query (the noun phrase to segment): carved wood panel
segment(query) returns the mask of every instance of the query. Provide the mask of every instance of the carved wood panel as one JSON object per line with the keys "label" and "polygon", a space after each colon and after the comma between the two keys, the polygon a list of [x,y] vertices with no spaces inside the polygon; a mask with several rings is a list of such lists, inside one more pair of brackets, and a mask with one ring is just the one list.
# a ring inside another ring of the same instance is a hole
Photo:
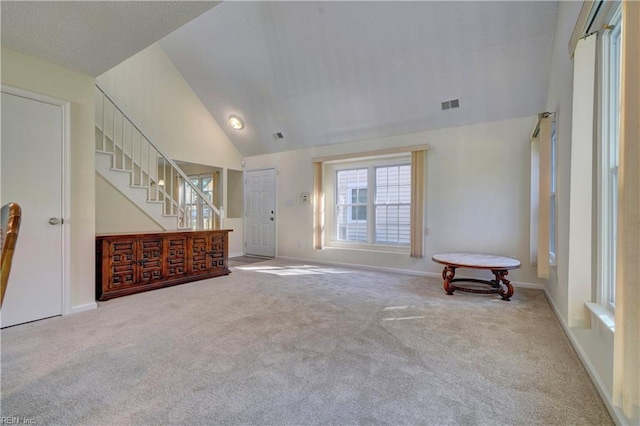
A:
{"label": "carved wood panel", "polygon": [[167,238],[167,278],[179,277],[185,275],[187,272],[187,236],[175,236]]}
{"label": "carved wood panel", "polygon": [[162,260],[163,240],[162,236],[151,239],[144,239],[140,241],[138,247],[139,253],[137,257],[141,260],[138,261],[139,269],[139,282],[146,283],[161,280],[163,277],[163,264]]}
{"label": "carved wood panel", "polygon": [[191,238],[191,251],[192,255],[191,260],[191,273],[203,273],[207,272],[208,267],[207,262],[207,240],[206,236],[202,235],[200,236],[195,236]]}
{"label": "carved wood panel", "polygon": [[221,268],[226,266],[225,257],[225,249],[226,245],[225,236],[221,234],[209,236],[209,262],[210,268]]}
{"label": "carved wood panel", "polygon": [[228,230],[215,230],[211,231],[186,231],[120,235],[96,236],[96,298],[101,301],[125,295],[211,277],[229,274],[228,263]]}
{"label": "carved wood panel", "polygon": [[136,280],[135,248],[137,243],[132,239],[130,240],[123,240],[111,243],[109,252],[111,269],[109,274],[111,278],[109,284],[109,288],[116,288],[134,284]]}

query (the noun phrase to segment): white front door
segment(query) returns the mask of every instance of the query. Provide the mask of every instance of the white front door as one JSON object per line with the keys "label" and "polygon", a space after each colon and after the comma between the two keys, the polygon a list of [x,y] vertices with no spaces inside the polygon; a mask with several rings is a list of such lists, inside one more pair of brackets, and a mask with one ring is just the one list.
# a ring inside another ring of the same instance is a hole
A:
{"label": "white front door", "polygon": [[276,251],[276,235],[275,186],[275,169],[264,169],[262,170],[255,170],[246,172],[245,188],[246,200],[246,217],[245,215],[246,229],[245,254],[266,257],[275,257]]}
{"label": "white front door", "polygon": [[16,201],[22,208],[22,217],[13,262],[1,314],[1,326],[5,327],[62,314],[63,270],[63,191],[64,109],[63,104],[58,105],[6,92],[4,86],[1,97],[1,205]]}

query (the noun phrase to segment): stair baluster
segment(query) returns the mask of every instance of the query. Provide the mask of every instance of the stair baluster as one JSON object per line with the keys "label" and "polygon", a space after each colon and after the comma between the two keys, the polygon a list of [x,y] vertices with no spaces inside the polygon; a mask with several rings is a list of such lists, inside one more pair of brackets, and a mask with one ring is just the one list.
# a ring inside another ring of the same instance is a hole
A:
{"label": "stair baluster", "polygon": [[[128,117],[112,98],[111,99],[97,83],[96,88],[96,151],[111,154],[111,169],[130,172],[130,186],[147,189],[147,202],[161,204],[163,216],[176,216],[176,229],[202,229],[201,224],[205,224],[203,229],[219,229],[222,223],[221,212],[198,187],[196,187],[178,165],[150,140],[136,123]],[[187,190],[193,202],[194,197],[210,209],[213,218],[207,227],[206,222],[199,217],[193,218],[192,213],[187,206]]]}

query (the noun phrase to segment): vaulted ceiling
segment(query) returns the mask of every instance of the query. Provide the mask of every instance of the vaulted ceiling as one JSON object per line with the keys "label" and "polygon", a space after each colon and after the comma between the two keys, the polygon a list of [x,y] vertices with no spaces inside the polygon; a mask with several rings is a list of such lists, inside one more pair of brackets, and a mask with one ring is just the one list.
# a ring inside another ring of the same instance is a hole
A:
{"label": "vaulted ceiling", "polygon": [[[122,58],[161,38],[160,45],[232,141],[244,156],[448,127],[534,115],[544,109],[558,2],[535,1],[415,2],[384,1],[380,2],[224,2],[215,7],[210,2],[165,2],[191,5],[184,8],[161,8],[162,2],[104,2],[95,2],[111,10],[88,22],[74,9],[81,2],[65,2],[64,12],[46,13],[36,22],[40,29],[22,41],[19,36],[27,28],[17,17],[20,6],[8,10],[2,1],[2,40],[4,46],[94,75],[119,63],[99,57],[106,51]],[[70,49],[52,60],[48,42],[60,47],[60,34],[91,38],[102,47]],[[129,6],[137,12],[133,24],[120,29],[114,21]],[[232,129],[227,120],[232,113],[241,117],[246,125],[241,131]],[[459,98],[460,108],[441,111],[441,102]],[[43,3],[33,3],[22,21],[39,9]],[[150,8],[149,3],[164,11],[159,18]],[[6,10],[12,12],[6,22]],[[13,28],[5,32],[5,23]]]}
{"label": "vaulted ceiling", "polygon": [[[483,122],[488,122],[536,114],[544,108],[557,4],[550,2],[389,2],[225,2],[160,40],[162,47],[241,152],[249,155]],[[232,113],[242,117],[247,127],[239,131],[231,129],[227,119]],[[441,101],[460,99],[460,109],[441,111]],[[279,132],[283,134],[283,140],[273,136]]]}

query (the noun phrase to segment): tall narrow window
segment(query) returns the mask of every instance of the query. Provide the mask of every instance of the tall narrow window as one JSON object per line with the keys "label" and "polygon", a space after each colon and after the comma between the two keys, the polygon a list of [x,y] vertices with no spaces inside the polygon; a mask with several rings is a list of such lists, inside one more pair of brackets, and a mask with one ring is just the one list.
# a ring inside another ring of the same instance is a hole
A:
{"label": "tall narrow window", "polygon": [[610,24],[612,28],[609,34],[605,35],[603,43],[604,59],[603,80],[602,153],[602,223],[602,272],[601,276],[602,284],[602,301],[605,306],[613,309],[615,305],[617,213],[618,201],[618,170],[620,119],[621,37],[622,23],[618,12]]}
{"label": "tall narrow window", "polygon": [[549,265],[556,265],[557,241],[557,163],[557,147],[556,124],[555,114],[552,123],[551,133],[550,172],[550,199],[549,206],[550,210],[549,215]]}
{"label": "tall narrow window", "polygon": [[550,207],[552,199],[551,195],[552,159],[552,125],[555,113],[541,113],[539,116],[539,128],[536,132],[535,136],[538,141],[536,150],[538,167],[537,174],[537,185],[531,189],[536,189],[537,195],[537,208],[536,212],[537,218],[537,240],[536,247],[537,275],[541,278],[549,279],[550,275],[550,253],[552,245],[550,235],[552,228],[550,214],[552,209]]}
{"label": "tall narrow window", "polygon": [[[180,187],[180,200],[184,199],[185,219],[185,226],[192,229],[214,229],[213,223],[214,216],[210,207],[199,198],[191,186],[186,182],[182,181]],[[189,176],[193,185],[202,191],[209,201],[213,201],[216,188],[214,186],[214,177],[210,174],[200,175]]]}

